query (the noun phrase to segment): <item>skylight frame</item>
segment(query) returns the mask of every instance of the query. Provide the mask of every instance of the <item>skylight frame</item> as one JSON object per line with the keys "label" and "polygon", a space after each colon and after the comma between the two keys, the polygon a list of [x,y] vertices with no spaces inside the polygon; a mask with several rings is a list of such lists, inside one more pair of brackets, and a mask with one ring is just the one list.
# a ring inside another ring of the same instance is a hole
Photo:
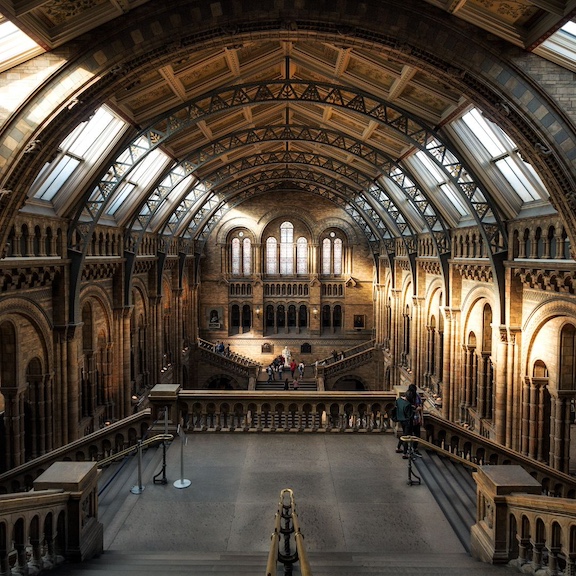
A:
{"label": "skylight frame", "polygon": [[[513,203],[519,210],[524,206],[549,200],[549,194],[544,183],[532,166],[523,159],[518,146],[499,126],[484,117],[479,109],[473,107],[452,124],[458,127],[458,132],[465,137],[469,155],[474,156],[475,160],[480,162],[481,170],[494,169],[513,199]],[[500,195],[503,191],[502,187],[498,186]]]}
{"label": "skylight frame", "polygon": [[40,46],[31,38],[10,21],[0,15],[0,73],[8,70],[28,60],[45,52],[45,49]]}
{"label": "skylight frame", "polygon": [[[30,188],[29,200],[51,204],[56,212],[63,212],[72,203],[85,182],[88,181],[93,172],[101,166],[102,157],[112,149],[128,128],[128,124],[109,108],[103,104],[86,122],[79,124],[63,139],[58,148],[56,156],[44,165]],[[53,175],[58,173],[61,169],[62,165],[69,162],[71,157],[78,160],[78,164],[65,180],[59,182],[59,190],[49,190],[54,181]]]}
{"label": "skylight frame", "polygon": [[569,21],[556,32],[549,37],[533,50],[534,53],[576,73],[576,22]]}

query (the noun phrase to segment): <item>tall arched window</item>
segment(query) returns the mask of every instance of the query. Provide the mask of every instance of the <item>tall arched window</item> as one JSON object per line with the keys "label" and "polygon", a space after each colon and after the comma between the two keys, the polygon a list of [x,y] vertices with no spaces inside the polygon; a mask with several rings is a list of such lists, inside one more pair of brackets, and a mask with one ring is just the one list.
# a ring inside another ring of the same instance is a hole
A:
{"label": "tall arched window", "polygon": [[250,238],[244,238],[242,246],[243,246],[243,271],[245,276],[252,274],[252,249],[251,242]]}
{"label": "tall arched window", "polygon": [[571,324],[567,324],[561,329],[560,356],[560,381],[559,389],[564,390],[572,390],[576,388],[576,328]]}
{"label": "tall arched window", "polygon": [[233,238],[231,245],[231,257],[232,271],[232,275],[240,275],[241,271],[240,243],[239,238]]}
{"label": "tall arched window", "polygon": [[294,272],[294,249],[293,242],[294,228],[292,223],[288,222],[283,222],[280,227],[280,234],[281,238],[280,247],[280,274],[287,275],[292,275]]}
{"label": "tall arched window", "polygon": [[249,276],[252,272],[252,248],[250,238],[246,237],[244,231],[240,231],[231,239],[231,271],[233,276]]}
{"label": "tall arched window", "polygon": [[277,244],[277,240],[273,237],[269,237],[266,241],[266,274],[278,274],[278,263]]}
{"label": "tall arched window", "polygon": [[306,238],[300,237],[297,241],[296,262],[297,260],[297,274],[308,274],[308,243]]}
{"label": "tall arched window", "polygon": [[322,254],[321,271],[322,275],[329,275],[340,276],[343,272],[343,240],[339,237],[335,231],[330,231],[322,241]]}

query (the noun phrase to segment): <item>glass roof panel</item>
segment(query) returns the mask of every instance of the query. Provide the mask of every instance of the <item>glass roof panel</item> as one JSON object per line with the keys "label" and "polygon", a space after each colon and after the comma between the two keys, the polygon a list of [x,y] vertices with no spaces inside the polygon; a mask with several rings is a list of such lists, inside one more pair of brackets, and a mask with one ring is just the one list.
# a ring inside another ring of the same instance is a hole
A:
{"label": "glass roof panel", "polygon": [[50,201],[54,199],[57,194],[68,191],[76,191],[78,181],[89,169],[98,165],[106,151],[119,136],[126,124],[112,113],[107,107],[101,106],[88,121],[80,124],[59,144],[57,157],[45,165],[38,175],[31,187],[30,195],[35,198]]}
{"label": "glass roof panel", "polygon": [[447,180],[445,173],[433,162],[425,152],[419,151],[408,158],[404,161],[411,167],[412,174],[418,174],[420,181],[430,190],[429,197],[430,201],[434,203],[436,209],[440,211],[448,220],[457,222],[463,217],[470,215],[465,203],[460,197],[460,195],[453,183]]}
{"label": "glass roof panel", "polygon": [[[150,184],[157,179],[161,172],[172,160],[161,150],[156,149],[149,152],[135,167],[128,175],[127,179],[118,188],[106,212],[109,215],[113,215],[118,218],[119,214],[117,213],[120,207],[124,207],[123,214],[125,214],[133,209],[144,201],[144,195],[147,194]],[[125,202],[128,198],[130,193],[129,201]]]}
{"label": "glass roof panel", "polygon": [[[521,157],[517,146],[503,130],[495,124],[486,120],[476,108],[462,116],[462,121],[468,128],[468,141],[472,143],[477,141],[482,150],[475,154],[476,162],[486,157],[486,163],[499,170],[500,174],[510,187],[523,203],[548,199],[548,193],[542,181],[531,165],[524,161]],[[501,187],[498,192],[503,192]]]}
{"label": "glass roof panel", "polygon": [[0,71],[7,70],[16,65],[23,62],[36,55],[45,51],[34,41],[11,22],[0,17]]}
{"label": "glass roof panel", "polygon": [[576,22],[570,20],[556,32],[534,49],[535,53],[560,65],[566,68],[576,72]]}

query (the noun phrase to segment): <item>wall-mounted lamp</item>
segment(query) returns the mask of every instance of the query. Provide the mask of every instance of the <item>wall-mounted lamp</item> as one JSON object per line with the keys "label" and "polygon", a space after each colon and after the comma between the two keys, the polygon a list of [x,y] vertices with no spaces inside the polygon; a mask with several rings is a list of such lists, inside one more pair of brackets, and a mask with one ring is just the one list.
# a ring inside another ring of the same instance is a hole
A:
{"label": "wall-mounted lamp", "polygon": [[259,319],[261,311],[260,307],[257,307],[255,311],[256,313],[256,315]]}
{"label": "wall-mounted lamp", "polygon": [[318,309],[316,308],[313,309],[314,318],[317,319],[318,313]]}

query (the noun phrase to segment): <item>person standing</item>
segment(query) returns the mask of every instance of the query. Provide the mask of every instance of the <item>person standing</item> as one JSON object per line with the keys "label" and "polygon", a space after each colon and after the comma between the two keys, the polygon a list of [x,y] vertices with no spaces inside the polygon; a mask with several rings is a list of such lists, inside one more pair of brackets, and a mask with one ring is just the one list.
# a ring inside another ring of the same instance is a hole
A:
{"label": "person standing", "polygon": [[[423,404],[421,396],[419,395],[415,384],[410,384],[406,394],[406,399],[409,401],[413,408],[412,426],[412,430],[411,434],[416,437],[420,437],[421,433],[421,427],[423,416]],[[416,455],[420,455],[418,448],[418,441],[413,441],[413,451]]]}
{"label": "person standing", "polygon": [[290,379],[286,378],[284,386],[284,390],[286,390],[286,391],[290,389],[289,382],[289,380]]}
{"label": "person standing", "polygon": [[[413,433],[413,419],[414,409],[412,404],[407,399],[407,393],[401,393],[397,399],[395,404],[397,420],[401,427],[401,436],[411,436]],[[402,452],[404,460],[409,458],[408,451],[408,442],[402,441],[400,437],[396,451],[398,452]]]}
{"label": "person standing", "polygon": [[303,378],[305,367],[305,365],[302,360],[298,365],[299,376],[301,380]]}
{"label": "person standing", "polygon": [[293,390],[297,391],[299,388],[299,382],[297,377],[295,378],[294,378],[292,386],[293,388]]}
{"label": "person standing", "polygon": [[271,383],[274,379],[274,372],[271,364],[267,367],[267,371],[268,377],[267,383]]}
{"label": "person standing", "polygon": [[292,360],[290,363],[290,369],[292,378],[294,379],[295,372],[297,367],[295,360]]}

